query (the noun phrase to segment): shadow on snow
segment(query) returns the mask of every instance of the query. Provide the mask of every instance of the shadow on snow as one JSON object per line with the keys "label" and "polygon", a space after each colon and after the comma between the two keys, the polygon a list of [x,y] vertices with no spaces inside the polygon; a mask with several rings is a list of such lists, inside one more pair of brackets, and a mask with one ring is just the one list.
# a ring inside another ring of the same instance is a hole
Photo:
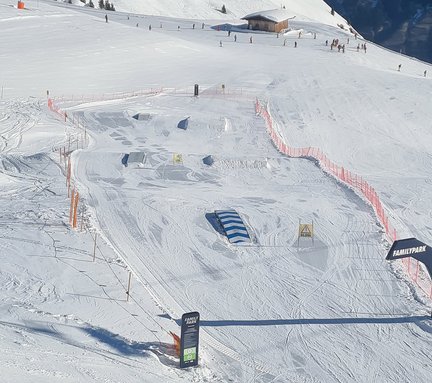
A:
{"label": "shadow on snow", "polygon": [[354,325],[361,324],[401,324],[414,323],[419,325],[422,321],[422,329],[425,331],[424,325],[428,325],[429,330],[432,334],[432,321],[430,316],[424,315],[420,316],[381,317],[355,318],[324,318],[286,319],[264,320],[203,320],[199,322],[202,327],[214,327],[237,326],[269,326],[292,325],[343,325],[350,324]]}

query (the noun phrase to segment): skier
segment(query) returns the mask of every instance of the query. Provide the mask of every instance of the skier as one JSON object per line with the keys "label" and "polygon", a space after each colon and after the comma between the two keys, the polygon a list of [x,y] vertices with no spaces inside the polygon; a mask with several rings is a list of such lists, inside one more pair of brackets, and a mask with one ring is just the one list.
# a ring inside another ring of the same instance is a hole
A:
{"label": "skier", "polygon": [[327,47],[328,45],[328,41],[327,39],[325,43],[326,45]]}
{"label": "skier", "polygon": [[295,41],[294,46],[296,49],[297,47],[297,41]]}
{"label": "skier", "polygon": [[234,36],[234,42],[238,41],[237,40],[237,36],[235,34]]}
{"label": "skier", "polygon": [[402,64],[399,64],[398,66],[398,70],[400,73],[401,65]]}
{"label": "skier", "polygon": [[250,40],[251,45],[253,43],[253,39],[251,35]]}
{"label": "skier", "polygon": [[425,78],[427,74],[427,70],[425,70],[424,72],[424,76]]}
{"label": "skier", "polygon": [[106,13],[105,18],[106,23],[108,23],[108,17]]}
{"label": "skier", "polygon": [[192,27],[193,27],[194,30],[195,28],[195,24],[194,23]]}
{"label": "skier", "polygon": [[150,32],[152,28],[150,24],[149,26],[149,30]]}
{"label": "skier", "polygon": [[220,39],[220,47],[222,47],[222,41]]}

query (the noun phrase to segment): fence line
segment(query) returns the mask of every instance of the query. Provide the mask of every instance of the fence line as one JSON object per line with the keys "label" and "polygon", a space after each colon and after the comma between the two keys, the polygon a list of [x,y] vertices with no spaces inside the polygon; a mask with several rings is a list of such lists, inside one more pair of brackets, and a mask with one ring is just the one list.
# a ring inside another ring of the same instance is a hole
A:
{"label": "fence line", "polygon": [[[70,200],[69,222],[72,228],[76,229],[78,226],[78,222],[80,195],[78,190],[73,181],[72,177],[71,154],[75,149],[79,149],[80,145],[80,137],[77,133],[75,136],[69,134],[67,141],[64,145],[60,145],[52,148],[54,152],[59,152],[60,163],[64,160],[64,171],[66,178],[67,195]],[[58,116],[60,117],[61,121],[71,123],[75,128],[84,132],[83,138],[81,142],[82,149],[87,143],[87,129],[73,114],[71,118],[67,113],[57,106],[55,102],[50,98],[48,98],[47,103],[50,110]],[[82,207],[81,222],[81,228],[83,228],[84,212],[84,206]]]}
{"label": "fence line", "polygon": [[[167,95],[194,96],[194,86],[189,87],[178,88],[174,87],[164,87],[152,88],[128,92],[119,92],[107,93],[96,95],[64,95],[53,98],[49,98],[52,102],[57,104],[66,102],[81,103],[101,102],[106,101],[112,101],[136,97],[143,96],[153,96],[162,94]],[[248,91],[242,88],[232,87],[226,87],[222,85],[219,87],[203,85],[199,93],[199,96],[209,96],[232,97],[255,100],[256,94],[248,90]]]}
{"label": "fence line", "polygon": [[[314,147],[295,148],[288,145],[274,126],[272,117],[269,110],[269,105],[264,105],[256,98],[255,107],[256,113],[262,117],[265,121],[267,130],[274,144],[279,151],[289,157],[296,158],[305,158],[317,161],[321,169],[335,177],[339,181],[348,186],[359,194],[369,202],[385,232],[387,240],[391,243],[396,240],[397,236],[396,230],[389,221],[388,215],[385,210],[379,196],[373,187],[365,180],[360,176],[336,164],[332,161],[323,153],[321,149]],[[404,265],[405,271],[416,285],[428,296],[432,299],[432,282],[428,273],[417,260],[412,259],[410,258],[404,258],[402,264]]]}

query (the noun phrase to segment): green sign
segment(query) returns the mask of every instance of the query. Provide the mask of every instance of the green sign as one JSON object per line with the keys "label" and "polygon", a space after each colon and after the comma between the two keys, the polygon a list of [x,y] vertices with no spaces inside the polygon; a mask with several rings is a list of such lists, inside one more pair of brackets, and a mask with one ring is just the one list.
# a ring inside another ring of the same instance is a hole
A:
{"label": "green sign", "polygon": [[180,368],[192,367],[198,365],[198,357],[199,335],[199,326],[200,316],[198,312],[192,312],[190,313],[183,314],[182,319],[181,333],[180,348]]}

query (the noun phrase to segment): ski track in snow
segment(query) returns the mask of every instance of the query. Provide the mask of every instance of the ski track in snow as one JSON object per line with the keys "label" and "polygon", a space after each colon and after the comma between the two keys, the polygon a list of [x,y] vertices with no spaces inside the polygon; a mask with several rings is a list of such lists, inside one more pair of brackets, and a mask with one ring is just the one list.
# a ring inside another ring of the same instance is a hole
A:
{"label": "ski track in snow", "polygon": [[[192,30],[189,20],[183,20],[112,13],[108,25],[102,19],[105,13],[42,2],[41,7],[16,16],[17,10],[2,5],[4,55],[14,64],[12,70],[3,65],[6,75],[5,99],[0,101],[0,253],[2,372],[12,382],[141,382],[168,381],[311,382],[428,381],[431,372],[431,325],[426,306],[404,277],[383,260],[387,248],[371,208],[353,192],[321,172],[311,161],[282,157],[273,147],[262,120],[254,115],[252,99],[256,96],[269,98],[284,139],[292,146],[319,146],[332,160],[364,176],[375,187],[394,215],[400,234],[429,235],[430,137],[429,82],[418,78],[425,64],[405,60],[401,76],[393,70],[402,58],[371,45],[367,54],[358,55],[352,44],[344,56],[324,46],[323,38],[347,38],[345,31],[299,18],[291,23],[294,29],[305,32],[297,50],[291,49],[296,32],[278,38],[270,34],[255,34],[254,45],[247,43],[248,33],[237,29],[238,43],[230,41],[223,30]],[[55,93],[86,91],[80,101],[65,101],[61,106],[87,126],[91,145],[72,154],[73,182],[82,196],[80,203],[86,227],[99,233],[95,263],[92,259],[93,236],[69,229],[69,203],[64,178],[66,166],[55,149],[78,145],[82,133],[49,112],[44,101],[28,95],[44,93],[47,87]],[[182,312],[198,310],[202,318],[200,368],[179,371],[167,330],[177,332]],[[236,208],[255,240],[248,246],[233,246],[215,230],[205,216],[220,208]],[[161,80],[174,86],[156,94],[105,101],[83,102],[93,91],[104,101],[107,93],[142,87],[150,72],[159,89]],[[315,223],[315,242],[303,237],[297,245],[297,220]],[[145,151],[145,164],[123,167],[122,156],[133,151]],[[206,80],[213,85],[202,86],[199,98],[190,97],[190,84]],[[127,269],[133,271],[131,302],[125,302]],[[104,35],[109,29],[110,45],[83,37]],[[148,112],[151,120],[137,122],[130,117],[137,112]],[[26,73],[23,66],[29,57],[38,75]],[[165,25],[149,37],[146,23]],[[216,162],[209,168],[201,160],[210,153]],[[188,116],[188,130],[178,129],[176,124]],[[279,59],[279,65],[265,67],[269,57]],[[60,81],[71,62],[76,70]],[[325,9],[320,14],[330,25],[333,21]],[[174,165],[174,153],[182,154],[182,163]],[[101,62],[114,63],[98,71]],[[319,41],[312,38],[311,30],[319,33]],[[122,76],[114,70],[121,65]],[[133,79],[125,82],[125,72]]]}
{"label": "ski track in snow", "polygon": [[[169,190],[182,187],[182,182],[187,185],[190,180],[173,178],[174,169],[167,170],[167,163],[163,164],[163,172],[156,172],[164,160],[151,154],[153,169],[130,169],[139,177],[144,173],[142,181],[131,181],[144,186],[143,180],[151,180],[152,189],[141,188],[143,195],[140,199],[132,190],[118,160],[120,156],[101,153],[96,146],[92,152],[80,154],[76,159],[77,178],[90,191],[90,206],[97,206],[97,221],[108,240],[131,267],[173,317],[179,317],[186,302],[193,301],[205,311],[212,312],[211,301],[203,302],[204,296],[194,297],[194,290],[201,284],[193,281],[199,274],[195,272],[188,287],[178,277],[185,266],[194,268],[198,266],[196,254],[202,252],[202,245],[194,239],[192,227],[188,221],[176,222],[173,207],[179,208],[177,198]],[[354,194],[344,190],[336,182],[321,175],[324,179],[320,186],[339,189],[347,202],[337,208],[337,214],[327,228],[320,225],[319,244],[325,246],[329,254],[324,273],[318,269],[323,266],[318,263],[311,279],[304,282],[290,312],[278,312],[274,306],[274,299],[266,300],[257,289],[269,292],[274,288],[264,278],[262,287],[252,282],[257,271],[255,264],[248,261],[248,257],[259,255],[267,257],[276,250],[266,251],[265,247],[254,250],[228,247],[229,256],[244,265],[240,274],[241,288],[240,302],[258,302],[258,307],[268,307],[257,317],[315,318],[321,314],[339,317],[360,317],[365,314],[379,315],[407,315],[408,312],[395,313],[389,299],[397,306],[398,296],[388,295],[397,288],[391,272],[385,262],[375,254],[383,251],[380,244],[381,233],[374,221],[372,211]],[[306,374],[311,381],[361,381],[380,374],[385,366],[382,360],[378,363],[374,362],[371,348],[365,347],[362,354],[363,372],[359,374],[359,366],[352,368],[356,355],[352,361],[343,361],[338,353],[325,354],[321,353],[323,338],[320,334],[323,328],[316,330],[305,322],[291,329],[284,339],[283,358],[286,368],[281,368],[273,357],[268,361],[261,351],[256,359],[249,344],[243,340],[245,333],[237,335],[230,330],[230,341],[221,329],[209,331],[204,327],[203,340],[245,364],[272,375],[277,379],[282,377],[295,379],[299,373]],[[109,194],[88,181],[95,180],[101,181],[98,158],[117,159],[116,171],[107,180],[111,182]],[[273,150],[266,137],[258,127],[249,139],[266,150]],[[356,334],[348,337],[352,343],[357,338],[376,342],[370,335],[371,328],[367,327],[365,333],[360,325],[352,327]],[[154,190],[161,186],[160,191],[174,204],[168,211],[159,204]],[[248,177],[255,177],[255,172],[261,178],[266,169],[240,166],[241,171],[248,172]],[[321,296],[332,296],[338,300],[345,301],[345,305],[336,302],[320,304]],[[229,172],[236,169],[219,165],[214,168],[226,174],[219,179],[230,178]],[[92,121],[86,121],[97,130],[112,136],[109,128],[100,129],[98,120]],[[345,226],[340,228],[342,239],[332,222],[345,222]],[[344,332],[331,335],[332,342],[349,334]],[[222,296],[226,303],[233,299],[233,290]],[[382,342],[390,336],[383,329],[378,335]],[[158,129],[152,129],[147,140],[154,141],[153,134],[159,135]],[[328,365],[340,365],[337,371],[329,372]],[[305,173],[301,167],[295,177],[301,179]],[[399,365],[399,374],[406,374],[405,365]],[[332,213],[325,210],[319,213],[318,218]],[[298,345],[295,353],[291,352],[293,342]],[[249,355],[249,360],[239,355],[244,352]],[[293,246],[291,252],[304,251]],[[129,189],[129,198],[121,191]],[[200,169],[195,167],[192,174],[198,174]],[[241,176],[242,182],[251,183],[245,177]],[[197,193],[195,203],[202,201]],[[127,137],[124,141],[133,142],[133,138]],[[249,305],[248,312],[253,313],[254,309]],[[350,206],[353,202],[357,216]],[[152,260],[155,255],[158,259],[157,264]],[[265,141],[260,143],[255,134]],[[376,260],[372,267],[370,258]],[[228,276],[218,271],[216,275]],[[168,237],[177,238],[173,243]],[[306,162],[306,168],[314,168]],[[148,232],[139,228],[151,228]],[[208,188],[205,194],[212,195]],[[169,262],[160,258],[169,257]],[[260,270],[258,275],[267,275]],[[164,155],[167,162],[170,155]],[[306,252],[314,249],[306,247]],[[177,294],[183,290],[184,296]],[[185,307],[184,312],[193,307]],[[134,209],[126,207],[132,204]],[[385,300],[381,294],[387,294]],[[276,340],[275,347],[280,348]],[[364,217],[359,220],[359,213]],[[260,261],[261,266],[267,262]],[[349,347],[346,352],[352,353]],[[297,366],[291,363],[296,360]]]}

